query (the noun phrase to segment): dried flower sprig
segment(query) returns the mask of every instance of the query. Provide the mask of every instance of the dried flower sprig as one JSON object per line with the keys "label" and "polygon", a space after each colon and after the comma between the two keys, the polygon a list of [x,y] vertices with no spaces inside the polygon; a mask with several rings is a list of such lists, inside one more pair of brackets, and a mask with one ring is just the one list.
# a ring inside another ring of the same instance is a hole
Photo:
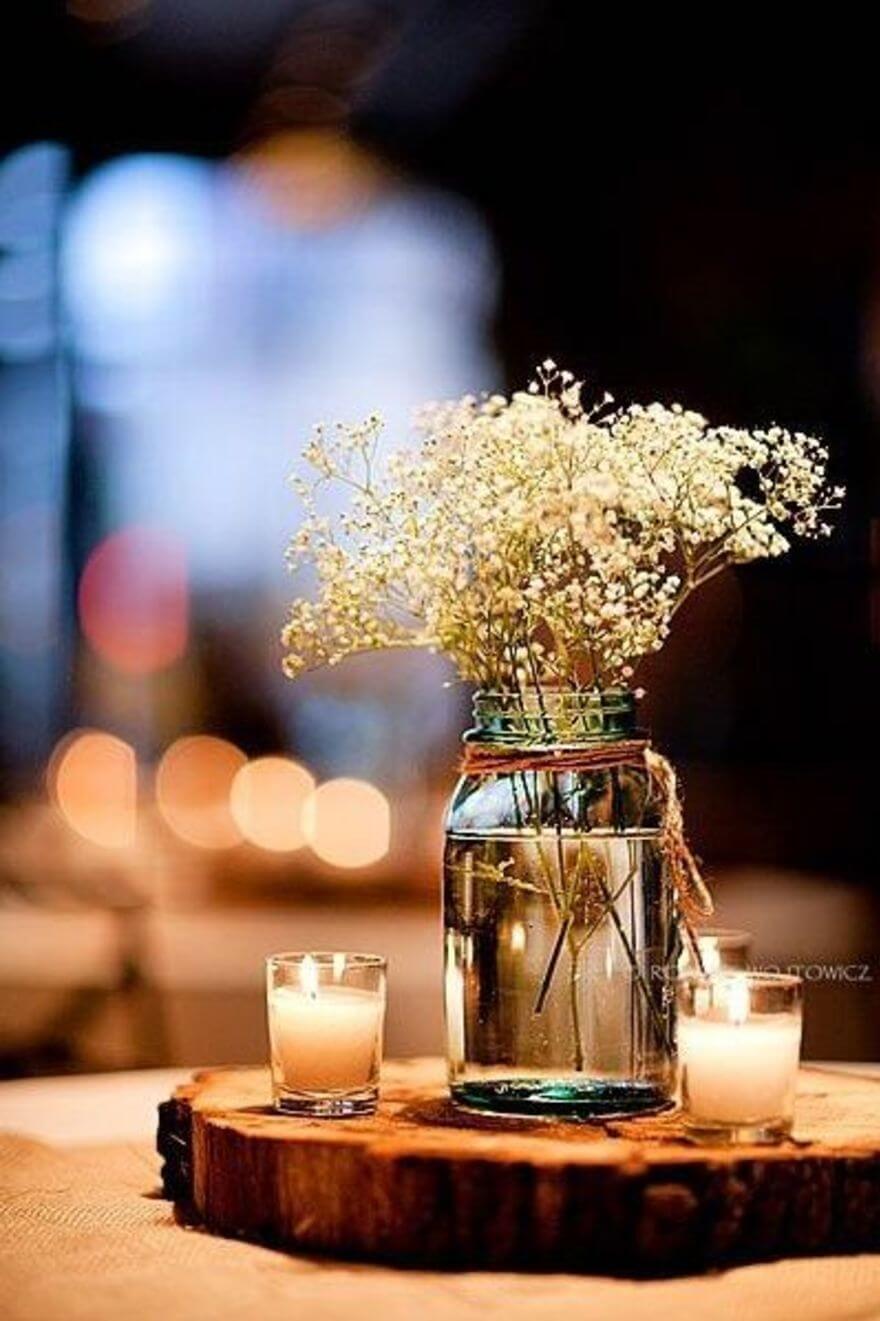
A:
{"label": "dried flower sprig", "polygon": [[[317,577],[316,598],[295,600],[283,636],[286,673],[291,676],[362,651],[404,646],[426,647],[448,653],[462,677],[489,689],[547,685],[575,689],[629,683],[638,660],[663,646],[674,615],[688,595],[728,565],[784,554],[791,536],[813,537],[830,533],[827,515],[839,507],[845,491],[826,482],[828,451],[818,439],[778,427],[755,431],[711,426],[703,416],[674,405],[616,407],[609,395],[594,405],[582,403],[582,384],[547,359],[526,392],[426,406],[416,419],[421,444],[392,455],[378,476],[377,449],[384,422],[376,413],[359,425],[318,426],[305,453],[316,478],[293,483],[305,504],[305,517],[288,550],[290,566],[312,565]],[[320,513],[320,489],[331,482],[350,489],[349,508],[333,520]]]}

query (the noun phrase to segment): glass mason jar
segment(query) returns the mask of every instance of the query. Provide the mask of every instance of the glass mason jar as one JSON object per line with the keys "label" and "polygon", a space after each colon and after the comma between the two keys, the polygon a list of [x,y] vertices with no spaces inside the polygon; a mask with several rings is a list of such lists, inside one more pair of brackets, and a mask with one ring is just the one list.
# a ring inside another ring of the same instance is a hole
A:
{"label": "glass mason jar", "polygon": [[674,1080],[673,1021],[678,934],[675,905],[660,849],[661,802],[638,755],[624,765],[555,771],[527,768],[529,755],[548,748],[596,750],[636,737],[634,695],[624,690],[552,695],[477,693],[474,703],[476,727],[465,735],[465,742],[489,745],[517,758],[511,767],[464,774],[457,784],[447,818],[444,874],[445,1006],[449,1083],[455,1102],[493,1112],[597,1118],[661,1108],[670,1101]]}

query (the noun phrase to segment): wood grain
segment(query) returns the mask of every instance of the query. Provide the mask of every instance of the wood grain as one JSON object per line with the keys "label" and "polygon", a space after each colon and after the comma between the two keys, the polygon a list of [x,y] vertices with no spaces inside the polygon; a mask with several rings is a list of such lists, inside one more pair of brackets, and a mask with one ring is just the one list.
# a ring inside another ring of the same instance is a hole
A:
{"label": "wood grain", "polygon": [[159,1142],[166,1195],[209,1230],[306,1251],[413,1264],[504,1269],[556,1269],[625,1275],[677,1274],[770,1257],[880,1250],[880,1082],[815,1070],[801,1071],[794,1139],[775,1147],[706,1148],[688,1144],[676,1113],[593,1125],[492,1117],[458,1111],[446,1096],[440,1061],[420,1060],[387,1064],[378,1115],[355,1120],[313,1121],[278,1116],[271,1111],[268,1071],[257,1069],[210,1070],[199,1074],[160,1107]]}

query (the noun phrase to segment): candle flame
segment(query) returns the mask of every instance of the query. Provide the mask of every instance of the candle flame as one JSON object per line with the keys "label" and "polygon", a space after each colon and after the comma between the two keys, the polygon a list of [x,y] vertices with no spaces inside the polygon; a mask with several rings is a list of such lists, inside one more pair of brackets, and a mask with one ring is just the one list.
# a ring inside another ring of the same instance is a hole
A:
{"label": "candle flame", "polygon": [[730,980],[727,1007],[728,1019],[732,1024],[739,1025],[745,1023],[749,1016],[750,1002],[749,986],[745,977],[735,977]]}
{"label": "candle flame", "polygon": [[512,924],[510,939],[510,947],[512,952],[520,953],[525,950],[526,940],[526,930],[524,925],[521,921],[517,921]]}
{"label": "candle flame", "polygon": [[311,955],[306,954],[300,965],[300,983],[303,993],[311,999],[317,999],[319,983],[317,963]]}
{"label": "candle flame", "polygon": [[340,982],[344,974],[346,965],[346,956],[344,952],[337,952],[333,954],[333,978],[335,982]]}

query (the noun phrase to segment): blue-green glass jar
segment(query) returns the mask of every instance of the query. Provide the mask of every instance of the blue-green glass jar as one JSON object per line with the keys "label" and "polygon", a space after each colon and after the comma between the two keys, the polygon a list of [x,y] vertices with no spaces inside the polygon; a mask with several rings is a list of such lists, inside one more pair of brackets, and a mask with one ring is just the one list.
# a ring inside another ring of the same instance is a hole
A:
{"label": "blue-green glass jar", "polygon": [[444,877],[445,1003],[449,1082],[453,1098],[462,1105],[503,1113],[598,1118],[660,1109],[670,1101],[674,1075],[672,986],[677,952],[677,917],[660,846],[661,807],[648,771],[638,756],[622,765],[578,769],[523,768],[531,756],[550,748],[566,750],[609,748],[636,737],[634,695],[624,690],[546,695],[477,693],[474,704],[476,725],[464,739],[516,756],[516,768],[464,774],[457,784],[447,818]]}

